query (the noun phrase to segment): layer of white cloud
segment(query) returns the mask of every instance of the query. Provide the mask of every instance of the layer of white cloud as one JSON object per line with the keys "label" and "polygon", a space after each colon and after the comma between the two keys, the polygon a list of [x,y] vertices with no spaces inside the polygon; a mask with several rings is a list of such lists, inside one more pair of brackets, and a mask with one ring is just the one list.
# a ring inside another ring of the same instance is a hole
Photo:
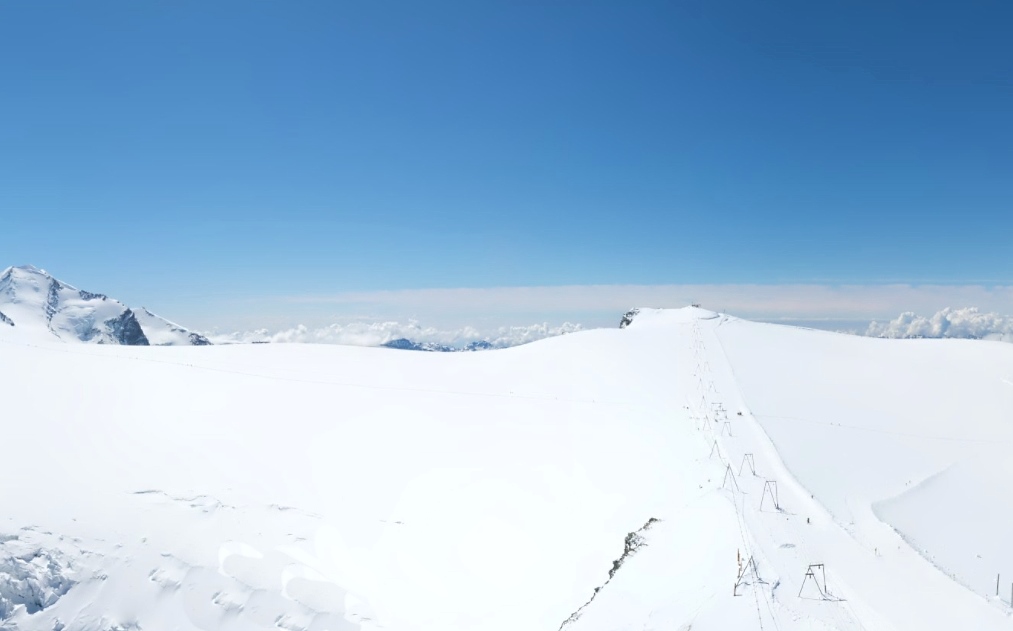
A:
{"label": "layer of white cloud", "polygon": [[892,318],[899,312],[933,313],[953,304],[976,305],[984,311],[1013,313],[1013,286],[957,285],[842,285],[798,284],[764,285],[587,285],[583,286],[425,289],[238,298],[225,296],[220,300],[207,300],[188,309],[165,306],[160,311],[174,314],[176,320],[198,328],[241,329],[269,327],[273,330],[288,329],[301,322],[311,330],[326,329],[331,323],[420,321],[447,331],[476,326],[487,329],[525,322],[581,322],[587,327],[616,326],[623,312],[632,307],[680,307],[693,303],[749,319],[795,321],[829,319],[867,322]]}
{"label": "layer of white cloud", "polygon": [[442,327],[457,327],[478,322],[500,326],[516,322],[549,320],[579,322],[591,327],[616,326],[622,313],[632,307],[677,308],[696,302],[710,309],[755,320],[870,320],[890,318],[900,312],[933,313],[953,304],[977,305],[984,310],[1013,313],[1013,286],[879,285],[602,285],[593,286],[433,289],[347,293],[328,296],[291,296],[278,305],[295,310],[327,310],[338,322],[343,314],[367,314],[370,319],[404,321],[410,318],[434,323]]}
{"label": "layer of white cloud", "polygon": [[882,323],[876,322],[871,323],[866,333],[870,336],[892,338],[956,338],[979,339],[1013,339],[1013,317],[1005,316],[992,312],[981,312],[977,307],[958,309],[945,308],[929,317],[919,316],[912,312],[905,312],[891,321]]}
{"label": "layer of white cloud", "polygon": [[[275,330],[262,329],[229,333],[206,333],[214,343],[250,343],[254,342],[339,344],[362,346],[378,346],[403,338],[420,343],[433,343],[461,348],[472,342],[485,341],[500,349],[582,330],[588,327],[570,322],[554,325],[543,323],[520,326],[485,326],[467,325],[456,327],[423,326],[417,319],[401,322],[396,320],[374,321],[360,320],[317,327],[303,325]],[[921,316],[909,310],[889,321],[872,321],[864,332],[867,336],[890,338],[930,338],[1013,339],[1013,318],[973,307],[954,309],[946,307],[929,316]],[[821,322],[816,318],[804,324],[838,331],[835,318]],[[610,310],[608,320],[602,326],[611,326],[619,321]],[[769,320],[797,323],[794,317],[776,317]],[[492,290],[439,290],[449,292],[496,291]],[[811,313],[804,309],[793,313]],[[680,303],[665,306],[685,306]],[[850,330],[861,333],[861,328]],[[843,312],[854,316],[856,312]]]}
{"label": "layer of white cloud", "polygon": [[499,349],[582,330],[582,325],[568,322],[555,326],[544,323],[521,326],[503,326],[481,330],[473,326],[466,326],[454,329],[446,329],[424,326],[415,321],[404,323],[393,321],[379,322],[355,322],[344,324],[336,323],[317,328],[311,328],[303,325],[272,332],[265,329],[225,334],[209,334],[210,339],[216,344],[265,342],[278,343],[317,343],[365,346],[379,346],[397,339],[405,338],[418,343],[428,342],[464,348],[470,342],[487,341]]}
{"label": "layer of white cloud", "polygon": [[906,309],[935,311],[952,304],[975,304],[982,308],[1013,311],[1013,286],[951,285],[834,285],[802,284],[780,285],[730,284],[726,285],[588,285],[584,286],[433,289],[347,293],[328,295],[289,296],[284,301],[294,304],[318,304],[339,305],[349,308],[386,308],[415,309],[437,307],[446,311],[469,311],[477,309],[505,313],[523,311],[607,311],[619,316],[629,307],[679,307],[698,302],[711,309],[748,316],[781,317],[881,317]]}

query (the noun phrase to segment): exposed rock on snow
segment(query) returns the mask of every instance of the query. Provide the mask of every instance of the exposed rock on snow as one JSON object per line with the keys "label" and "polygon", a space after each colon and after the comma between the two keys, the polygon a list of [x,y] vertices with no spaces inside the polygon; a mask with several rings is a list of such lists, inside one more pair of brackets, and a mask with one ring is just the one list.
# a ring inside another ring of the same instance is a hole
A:
{"label": "exposed rock on snow", "polygon": [[[142,346],[148,346],[149,342],[131,309],[125,309],[120,316],[105,321],[104,325],[110,332],[113,338],[123,345]],[[89,337],[83,340],[88,341]]]}
{"label": "exposed rock on snow", "polygon": [[636,531],[628,533],[625,540],[624,552],[617,560],[613,562],[613,566],[609,572],[609,579],[611,580],[627,559],[634,554],[642,547],[646,545],[646,540],[643,533],[650,529],[654,523],[660,521],[652,516],[641,528]]}
{"label": "exposed rock on snow", "polygon": [[637,308],[633,308],[628,311],[622,316],[619,327],[620,329],[624,329],[632,323],[634,318],[638,315],[640,310]]}
{"label": "exposed rock on snow", "polygon": [[595,588],[591,598],[560,625],[560,631],[579,619],[587,607],[592,603],[603,588],[609,584],[626,561],[635,554],[638,550],[647,545],[645,534],[659,519],[652,517],[639,529],[627,534],[624,544],[624,550],[621,556],[613,562],[612,567],[609,571],[609,578],[601,585]]}

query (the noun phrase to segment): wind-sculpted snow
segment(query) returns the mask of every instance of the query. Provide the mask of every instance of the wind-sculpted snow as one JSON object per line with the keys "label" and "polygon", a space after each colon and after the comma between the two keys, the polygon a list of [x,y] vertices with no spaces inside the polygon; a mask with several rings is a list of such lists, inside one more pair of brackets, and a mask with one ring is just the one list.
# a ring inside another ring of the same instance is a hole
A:
{"label": "wind-sculpted snow", "polygon": [[362,628],[357,621],[371,614],[315,568],[321,566],[314,546],[321,523],[318,517],[274,506],[240,507],[225,504],[209,496],[180,497],[152,490],[121,496],[121,507],[132,513],[133,536],[116,539],[71,537],[65,532],[86,532],[87,527],[71,522],[63,534],[23,527],[16,535],[0,535],[0,628],[13,631],[148,629],[175,628],[208,631],[223,629],[283,628],[293,631],[354,631]]}
{"label": "wind-sculpted snow", "polygon": [[[946,467],[928,478],[906,486],[902,494],[873,504],[874,515],[895,529],[916,550],[941,571],[977,593],[989,594],[995,586],[996,575],[1002,575],[1011,564],[1011,547],[1008,542],[1008,495],[1003,485],[982,484],[983,480],[1009,480],[1013,475],[1013,467],[1007,458],[982,458],[980,462],[962,461]],[[959,515],[959,519],[924,519],[942,508],[952,515]],[[1002,588],[1008,598],[1013,575]]]}
{"label": "wind-sculpted snow", "polygon": [[28,615],[35,614],[53,605],[73,586],[75,570],[72,566],[72,555],[58,548],[47,548],[39,542],[42,537],[28,529],[23,529],[17,534],[0,534],[0,626],[8,628],[4,623],[21,611]]}
{"label": "wind-sculpted snow", "polygon": [[66,569],[60,566],[59,561],[45,551],[34,550],[21,556],[9,556],[0,559],[0,620],[4,620],[12,616],[18,607],[23,606],[27,614],[33,614],[55,603],[58,598],[70,588],[71,582],[61,573]]}

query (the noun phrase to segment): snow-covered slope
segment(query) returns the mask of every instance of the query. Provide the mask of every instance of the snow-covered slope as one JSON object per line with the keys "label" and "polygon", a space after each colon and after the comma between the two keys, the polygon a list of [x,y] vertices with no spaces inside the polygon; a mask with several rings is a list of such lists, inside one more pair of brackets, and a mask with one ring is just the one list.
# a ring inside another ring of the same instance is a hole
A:
{"label": "snow-covered slope", "polygon": [[142,307],[142,308],[134,313],[137,320],[151,345],[170,346],[177,345],[207,346],[212,343],[204,336],[189,330],[184,327],[159,316]]}
{"label": "snow-covered slope", "polygon": [[[1006,535],[1013,475],[1001,454],[1013,438],[1013,346],[984,342],[878,340],[751,323],[697,309],[641,310],[624,329],[586,331],[491,353],[395,353],[385,349],[316,345],[235,345],[200,349],[23,343],[11,327],[0,327],[0,391],[6,472],[0,480],[0,627],[25,630],[240,629],[558,631],[778,629],[782,631],[1009,629],[1013,559]],[[994,596],[996,573],[1004,584],[1002,598]]]}
{"label": "snow-covered slope", "polygon": [[209,345],[207,339],[147,311],[135,312],[119,302],[104,295],[83,291],[54,278],[43,270],[27,265],[7,268],[0,273],[0,323],[12,326],[23,338],[43,341],[58,338],[62,341],[125,345]]}

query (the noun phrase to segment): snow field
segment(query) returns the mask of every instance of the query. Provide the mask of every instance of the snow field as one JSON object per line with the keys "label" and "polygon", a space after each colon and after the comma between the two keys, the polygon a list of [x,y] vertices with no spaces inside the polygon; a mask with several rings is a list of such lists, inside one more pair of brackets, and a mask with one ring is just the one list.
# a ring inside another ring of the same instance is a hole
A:
{"label": "snow field", "polygon": [[[2,624],[11,629],[326,629],[469,630],[766,629],[1010,629],[1010,608],[981,589],[989,572],[1009,561],[1005,542],[996,537],[1008,504],[1000,501],[1012,480],[1000,454],[1008,437],[1013,358],[999,344],[871,340],[751,323],[696,309],[641,312],[627,329],[587,331],[496,352],[465,354],[398,353],[381,349],[303,345],[155,348],[88,346],[24,341],[0,329],[0,392],[9,472],[0,482],[6,521],[0,521],[1,556],[24,540],[57,564],[9,574],[62,594],[36,611],[15,602]],[[824,563],[827,580],[819,588],[803,579],[810,563]],[[997,519],[966,522],[944,504]],[[615,568],[631,532],[643,542]],[[776,481],[778,508],[764,491],[767,480]]]}

